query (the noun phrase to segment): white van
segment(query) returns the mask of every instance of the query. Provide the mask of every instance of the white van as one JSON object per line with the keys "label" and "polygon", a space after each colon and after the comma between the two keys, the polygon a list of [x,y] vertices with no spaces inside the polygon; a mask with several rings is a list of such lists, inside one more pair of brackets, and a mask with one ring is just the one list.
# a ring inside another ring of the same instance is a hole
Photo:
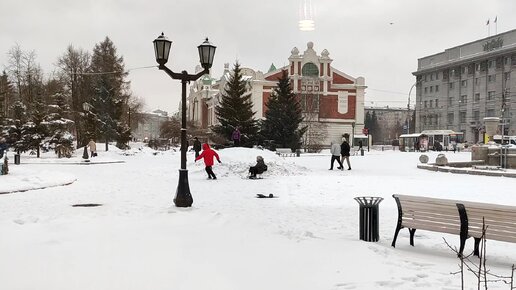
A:
{"label": "white van", "polygon": [[[516,146],[516,136],[510,136],[504,135],[503,138],[504,141],[503,144],[509,144],[513,146]],[[502,137],[501,135],[494,135],[493,138],[494,141],[499,144],[501,143]]]}

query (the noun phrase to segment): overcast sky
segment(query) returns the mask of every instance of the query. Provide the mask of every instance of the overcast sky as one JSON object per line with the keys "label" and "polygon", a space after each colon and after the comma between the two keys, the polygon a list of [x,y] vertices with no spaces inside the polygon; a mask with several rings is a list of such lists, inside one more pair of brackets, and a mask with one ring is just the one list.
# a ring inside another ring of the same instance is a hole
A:
{"label": "overcast sky", "polygon": [[[155,0],[151,1],[35,0],[0,0],[0,68],[7,66],[7,51],[17,43],[26,51],[35,50],[38,60],[46,74],[54,70],[57,58],[62,55],[69,44],[89,51],[106,36],[110,37],[125,60],[126,69],[156,65],[152,42],[162,31],[173,41],[169,68],[175,71],[186,70],[192,74],[198,62],[197,47],[207,36],[217,47],[212,75],[219,79],[225,62],[233,65],[237,59],[243,66],[266,72],[272,62],[278,67],[288,64],[291,48],[298,47],[301,52],[305,50],[307,41],[314,41],[314,48],[319,55],[324,48],[329,51],[334,67],[354,77],[364,76],[366,81],[366,105],[406,107],[409,89],[415,80],[411,73],[417,69],[417,59],[468,42],[487,37],[486,20],[498,17],[498,33],[516,29],[516,0],[354,0],[311,0],[315,10],[315,32],[302,32],[298,30],[299,8],[302,0],[265,0],[257,1],[235,0]],[[176,111],[180,100],[180,81],[171,79],[156,68],[131,70],[129,75],[132,91],[145,100],[148,110],[159,108],[172,112]],[[495,25],[491,24],[491,35],[495,34]]]}

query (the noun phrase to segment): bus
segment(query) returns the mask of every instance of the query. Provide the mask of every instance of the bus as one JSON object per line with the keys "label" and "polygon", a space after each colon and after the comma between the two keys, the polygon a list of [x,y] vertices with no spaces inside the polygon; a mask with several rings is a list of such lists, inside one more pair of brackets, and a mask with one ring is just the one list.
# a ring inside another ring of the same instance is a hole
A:
{"label": "bus", "polygon": [[458,144],[463,143],[463,132],[456,132],[452,130],[425,130],[420,133],[404,134],[400,135],[400,151],[404,151],[408,152],[413,151],[426,151],[431,150],[438,151],[449,150],[453,150]]}

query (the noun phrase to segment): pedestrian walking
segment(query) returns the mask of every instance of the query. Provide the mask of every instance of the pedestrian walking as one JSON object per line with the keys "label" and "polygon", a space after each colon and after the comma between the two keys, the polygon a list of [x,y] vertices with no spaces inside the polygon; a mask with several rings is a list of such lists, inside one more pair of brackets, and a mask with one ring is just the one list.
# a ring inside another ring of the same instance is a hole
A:
{"label": "pedestrian walking", "polygon": [[344,162],[345,159],[346,161],[348,166],[348,170],[351,170],[350,161],[349,159],[350,155],[350,146],[346,138],[342,138],[343,141],[342,142],[340,146],[341,154],[341,166],[343,166]]}
{"label": "pedestrian walking", "polygon": [[338,143],[332,141],[331,143],[331,147],[330,151],[332,155],[331,160],[331,166],[329,170],[333,170],[334,161],[337,161],[340,166],[339,165],[338,169],[343,170],[343,166],[340,160],[341,151],[340,147]]}
{"label": "pedestrian walking", "polygon": [[91,138],[88,144],[88,146],[90,150],[90,156],[92,157],[96,157],[97,155],[96,148],[96,144],[94,140],[92,139]]}
{"label": "pedestrian walking", "polygon": [[199,160],[203,158],[204,160],[205,165],[205,169],[208,175],[208,179],[217,179],[217,178],[212,169],[212,167],[214,163],[214,157],[220,164],[221,162],[219,156],[215,151],[211,149],[209,145],[205,142],[202,146],[203,150],[201,154],[197,157],[196,157],[195,161]]}
{"label": "pedestrian walking", "polygon": [[201,143],[196,136],[195,138],[194,136],[193,148],[195,152],[195,157],[196,159],[199,155],[201,150]]}
{"label": "pedestrian walking", "polygon": [[234,143],[234,147],[236,147],[240,146],[241,134],[238,125],[233,132],[232,135],[232,140]]}

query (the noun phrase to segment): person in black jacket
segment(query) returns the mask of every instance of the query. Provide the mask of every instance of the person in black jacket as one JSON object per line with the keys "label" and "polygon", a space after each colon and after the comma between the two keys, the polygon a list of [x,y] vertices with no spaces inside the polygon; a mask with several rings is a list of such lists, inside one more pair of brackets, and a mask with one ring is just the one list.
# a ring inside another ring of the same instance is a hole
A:
{"label": "person in black jacket", "polygon": [[257,162],[255,166],[251,166],[249,170],[250,175],[249,178],[251,179],[255,179],[257,174],[261,174],[266,171],[268,170],[267,165],[265,165],[264,160],[262,156],[257,156],[256,160]]}
{"label": "person in black jacket", "polygon": [[341,151],[341,159],[342,167],[345,159],[347,161],[348,169],[349,170],[351,170],[350,161],[349,162],[350,152],[350,146],[346,139],[347,138],[342,138]]}
{"label": "person in black jacket", "polygon": [[197,158],[198,157],[200,153],[199,153],[201,150],[201,143],[196,136],[195,138],[194,136],[193,149],[195,152],[195,158]]}

